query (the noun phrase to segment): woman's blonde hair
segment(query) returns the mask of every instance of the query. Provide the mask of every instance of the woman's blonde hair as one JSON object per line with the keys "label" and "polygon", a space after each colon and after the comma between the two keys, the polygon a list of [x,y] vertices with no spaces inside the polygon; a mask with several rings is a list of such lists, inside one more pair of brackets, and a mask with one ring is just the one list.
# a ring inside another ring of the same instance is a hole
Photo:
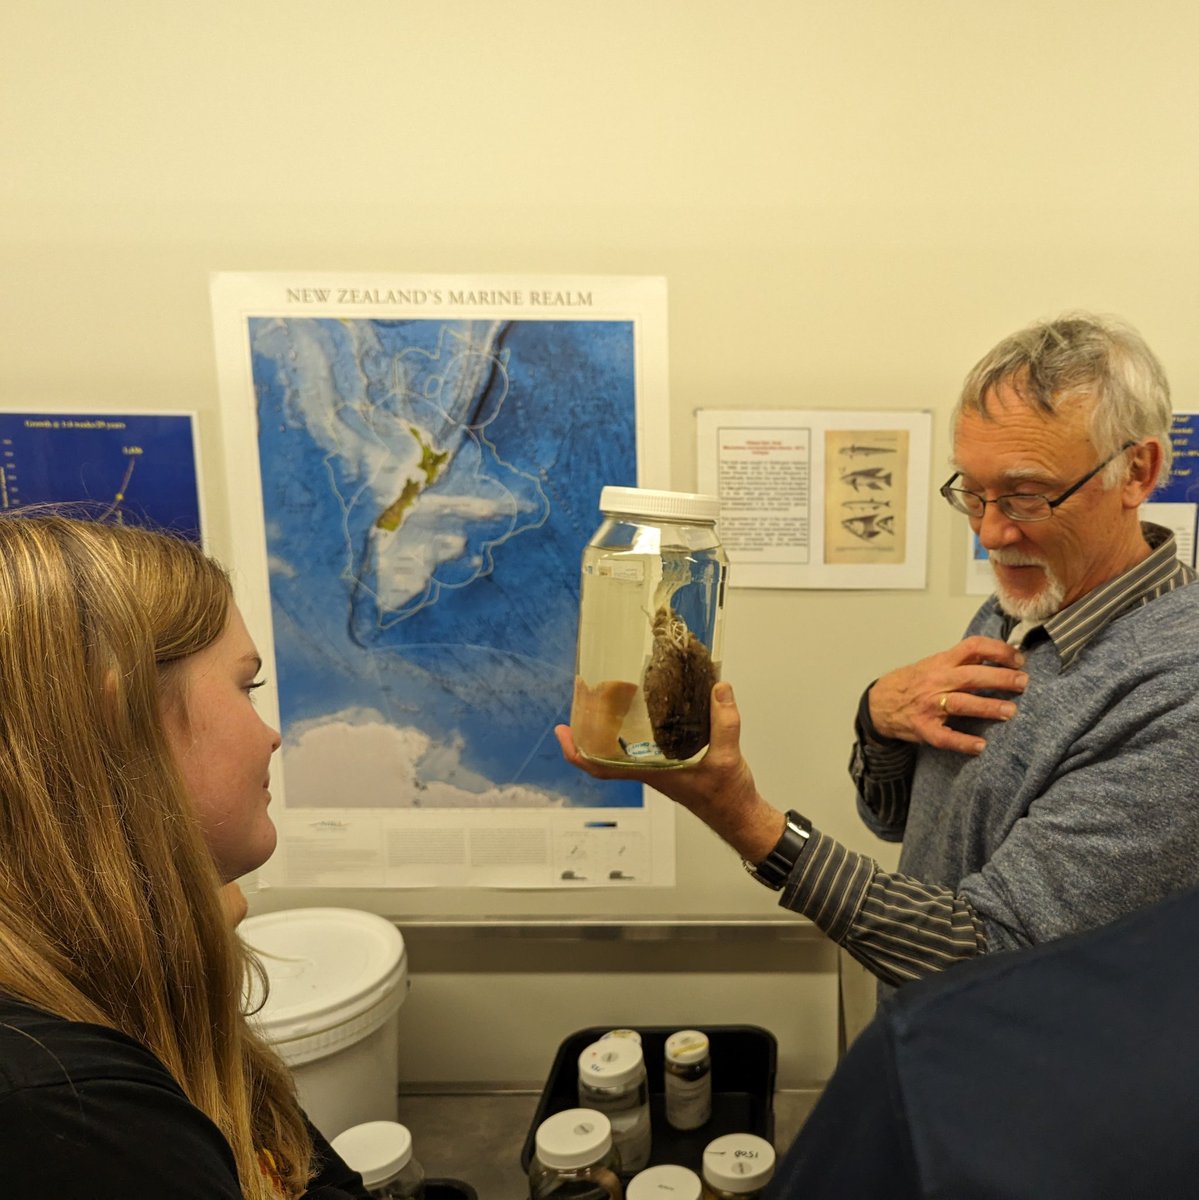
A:
{"label": "woman's blonde hair", "polygon": [[261,1200],[281,1194],[260,1167],[260,1153],[269,1150],[286,1195],[300,1195],[310,1175],[311,1143],[286,1068],[249,1026],[241,1009],[248,955],[224,916],[218,894],[221,881],[202,837],[164,733],[163,706],[180,702],[178,663],[221,636],[232,600],[225,572],[188,541],[133,528],[41,515],[0,517],[0,965],[0,992],[73,1021],[96,1023],[119,1030],[153,1051],[196,1106],[210,1117],[230,1142],[247,1200]]}

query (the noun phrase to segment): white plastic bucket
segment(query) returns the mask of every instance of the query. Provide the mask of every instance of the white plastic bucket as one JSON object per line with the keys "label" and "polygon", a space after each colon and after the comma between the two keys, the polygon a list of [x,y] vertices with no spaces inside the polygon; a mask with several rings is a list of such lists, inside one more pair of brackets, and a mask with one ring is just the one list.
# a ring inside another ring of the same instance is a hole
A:
{"label": "white plastic bucket", "polygon": [[[310,908],[280,911],[246,919],[239,928],[243,940],[256,952],[266,971],[269,984],[268,1000],[253,1019],[293,1072],[302,1106],[315,1126],[330,1140],[345,1129],[367,1121],[396,1120],[398,1079],[398,1012],[408,988],[406,953],[403,938],[393,924],[380,916],[352,909]],[[262,999],[256,983],[251,983],[252,1007]]]}

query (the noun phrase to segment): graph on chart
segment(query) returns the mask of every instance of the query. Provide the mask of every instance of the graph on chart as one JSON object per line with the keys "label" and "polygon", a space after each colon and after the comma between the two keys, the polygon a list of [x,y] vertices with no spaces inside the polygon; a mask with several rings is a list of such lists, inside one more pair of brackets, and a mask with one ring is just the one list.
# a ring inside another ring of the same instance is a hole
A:
{"label": "graph on chart", "polygon": [[194,418],[191,414],[127,414],[0,412],[0,509],[10,510],[45,504],[66,505],[70,514],[98,520],[118,521],[169,529],[199,541],[201,530],[200,503]]}

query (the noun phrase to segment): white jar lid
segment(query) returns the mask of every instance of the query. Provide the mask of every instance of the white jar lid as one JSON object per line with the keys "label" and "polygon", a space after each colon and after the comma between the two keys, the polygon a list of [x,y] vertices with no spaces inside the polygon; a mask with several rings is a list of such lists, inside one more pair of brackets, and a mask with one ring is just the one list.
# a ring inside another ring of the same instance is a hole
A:
{"label": "white jar lid", "polygon": [[605,513],[632,516],[657,517],[683,521],[715,522],[719,517],[721,504],[718,496],[627,487],[606,486],[602,489],[599,508]]}
{"label": "white jar lid", "polygon": [[672,1164],[663,1164],[645,1169],[633,1178],[626,1189],[625,1200],[701,1200],[702,1184],[698,1176],[688,1168]]}
{"label": "white jar lid", "polygon": [[612,1145],[611,1126],[609,1119],[604,1114],[589,1109],[575,1108],[564,1110],[545,1119],[538,1127],[535,1136],[536,1155],[545,1166],[562,1169],[582,1167],[597,1161],[607,1154]]}
{"label": "white jar lid", "polygon": [[601,1039],[585,1048],[579,1055],[579,1079],[598,1087],[616,1087],[639,1078],[645,1068],[641,1043],[630,1039],[617,1037]]}
{"label": "white jar lid", "polygon": [[775,1163],[775,1152],[771,1143],[756,1135],[745,1133],[734,1133],[715,1138],[704,1150],[702,1165],[704,1180],[713,1186],[735,1194],[752,1192],[764,1185],[772,1176]]}
{"label": "white jar lid", "polygon": [[641,1044],[642,1039],[640,1034],[636,1029],[630,1028],[616,1028],[608,1031],[601,1035],[601,1040],[616,1037],[620,1037],[627,1038]]}
{"label": "white jar lid", "polygon": [[332,1139],[331,1145],[347,1164],[360,1173],[368,1189],[389,1180],[412,1159],[412,1138],[409,1130],[402,1124],[386,1121],[374,1121],[353,1126]]}
{"label": "white jar lid", "polygon": [[670,1035],[665,1041],[665,1056],[668,1061],[684,1064],[699,1062],[709,1054],[709,1039],[703,1032],[695,1030],[682,1030]]}

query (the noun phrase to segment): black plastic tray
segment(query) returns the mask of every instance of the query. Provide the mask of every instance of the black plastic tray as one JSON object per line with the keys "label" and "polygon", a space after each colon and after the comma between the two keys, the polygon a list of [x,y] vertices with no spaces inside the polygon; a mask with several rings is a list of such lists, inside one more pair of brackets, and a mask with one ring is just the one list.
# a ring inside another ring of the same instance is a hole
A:
{"label": "black plastic tray", "polygon": [[[652,1142],[649,1165],[674,1163],[700,1173],[703,1150],[711,1140],[728,1133],[749,1132],[774,1142],[773,1102],[777,1065],[777,1043],[774,1035],[759,1026],[682,1024],[638,1027],[647,1070],[651,1116]],[[677,1131],[665,1121],[663,1048],[669,1034],[689,1027],[703,1031],[710,1039],[712,1066],[712,1116],[703,1126],[691,1131]],[[527,1171],[533,1157],[536,1131],[541,1122],[554,1113],[578,1106],[578,1055],[614,1026],[600,1026],[577,1031],[564,1040],[556,1054],[522,1150],[521,1165]]]}
{"label": "black plastic tray", "polygon": [[425,1194],[425,1200],[478,1200],[477,1192],[472,1186],[460,1180],[449,1178],[426,1179]]}

